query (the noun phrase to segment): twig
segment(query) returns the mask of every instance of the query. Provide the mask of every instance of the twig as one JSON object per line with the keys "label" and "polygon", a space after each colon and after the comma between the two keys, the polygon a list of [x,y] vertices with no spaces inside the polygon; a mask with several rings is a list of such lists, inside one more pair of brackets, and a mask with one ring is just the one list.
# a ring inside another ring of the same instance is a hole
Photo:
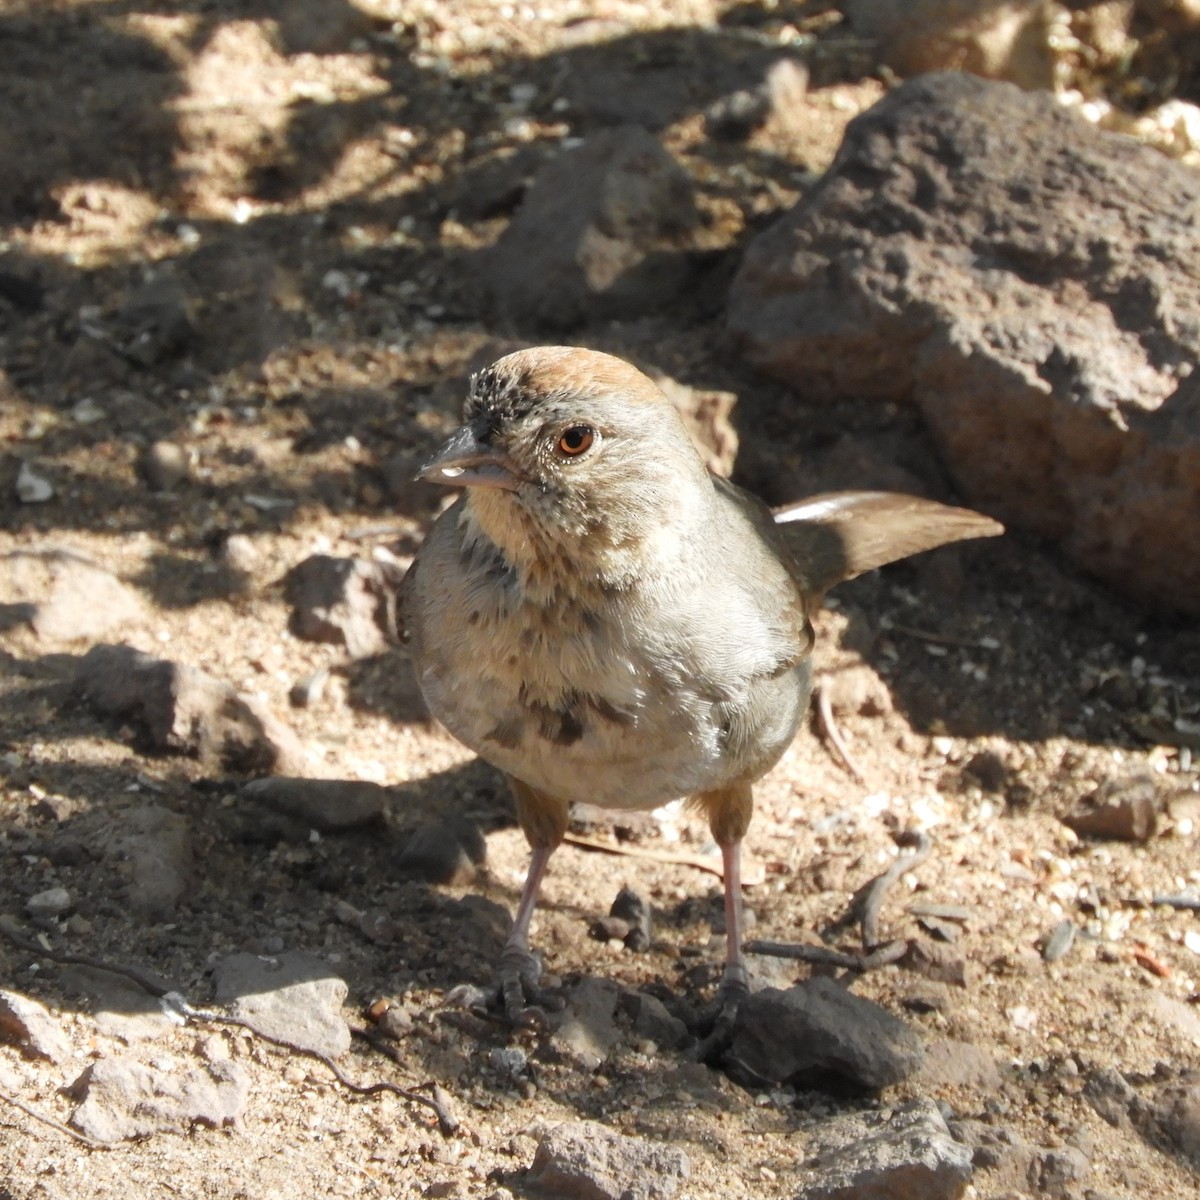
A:
{"label": "twig", "polygon": [[822,686],[817,689],[815,698],[819,729],[823,737],[834,749],[838,758],[844,767],[860,785],[866,786],[866,779],[851,753],[836,724],[827,688]]}
{"label": "twig", "polygon": [[860,924],[862,945],[869,954],[879,946],[878,931],[880,911],[887,894],[899,879],[925,861],[932,851],[932,839],[925,832],[905,831],[895,836],[900,846],[913,846],[911,853],[898,856],[884,872],[864,885],[854,894],[844,914],[831,924],[830,929],[835,932],[856,922]]}
{"label": "twig", "polygon": [[911,845],[913,849],[910,854],[898,856],[888,868],[864,889],[860,903],[862,942],[868,953],[879,945],[878,928],[881,909],[887,894],[900,878],[914,869],[928,858],[932,850],[932,840],[927,833],[916,831],[906,831],[896,838],[899,845]]}
{"label": "twig", "polygon": [[[358,1094],[369,1095],[382,1091],[387,1091],[429,1108],[436,1114],[440,1131],[445,1136],[452,1136],[459,1128],[461,1123],[450,1109],[450,1097],[442,1087],[434,1081],[429,1081],[409,1090],[386,1080],[368,1085],[357,1084],[350,1080],[331,1059],[320,1057],[345,1087]],[[392,1059],[398,1065],[405,1066],[398,1051],[369,1030],[351,1026],[353,1034],[366,1041],[377,1051]],[[427,1097],[419,1094],[426,1089],[431,1094]]]}
{"label": "twig", "polygon": [[1200,897],[1185,895],[1156,895],[1152,897],[1151,903],[1156,906],[1164,906],[1183,911],[1195,911],[1200,912]]}
{"label": "twig", "polygon": [[907,951],[907,942],[901,938],[878,947],[866,955],[846,953],[822,946],[758,940],[748,941],[744,946],[745,952],[802,961],[863,973],[897,961]]}
{"label": "twig", "polygon": [[353,541],[367,540],[380,537],[404,534],[410,532],[409,526],[394,522],[365,525],[348,531],[341,532],[339,536],[344,540]]}
{"label": "twig", "polygon": [[32,1107],[5,1089],[0,1088],[0,1099],[23,1112],[30,1117],[92,1149],[109,1150],[112,1146],[95,1140],[77,1131]]}
{"label": "twig", "polygon": [[898,845],[913,847],[910,853],[899,856],[885,871],[868,882],[855,893],[843,915],[830,925],[828,932],[833,934],[859,922],[864,954],[851,954],[823,946],[754,940],[745,943],[746,952],[798,960],[861,973],[882,967],[900,959],[907,952],[908,944],[903,938],[881,943],[878,936],[880,910],[888,892],[902,876],[920,865],[932,852],[932,839],[924,832],[906,831],[896,836]]}

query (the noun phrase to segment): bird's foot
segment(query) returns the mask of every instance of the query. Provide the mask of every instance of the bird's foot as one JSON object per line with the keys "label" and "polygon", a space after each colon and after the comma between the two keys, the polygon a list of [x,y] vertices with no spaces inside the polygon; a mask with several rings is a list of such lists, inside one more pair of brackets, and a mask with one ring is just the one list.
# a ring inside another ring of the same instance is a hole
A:
{"label": "bird's foot", "polygon": [[503,1016],[511,1025],[525,1027],[542,1027],[546,1024],[547,1013],[563,1008],[562,997],[551,991],[539,988],[542,969],[541,960],[530,951],[508,946],[501,956],[498,974],[498,996]]}
{"label": "bird's foot", "polygon": [[731,1041],[739,1007],[749,993],[748,974],[743,964],[727,965],[723,980],[713,1000],[701,1014],[697,1026],[700,1040],[695,1049],[696,1061],[707,1063],[715,1062]]}
{"label": "bird's foot", "polygon": [[560,1010],[565,1002],[556,992],[539,987],[542,968],[539,958],[529,951],[516,947],[506,947],[501,958],[495,982],[489,989],[467,984],[454,988],[446,997],[448,1003],[470,1009],[487,1018],[499,1020],[515,1028],[541,1029],[546,1026],[549,1013]]}

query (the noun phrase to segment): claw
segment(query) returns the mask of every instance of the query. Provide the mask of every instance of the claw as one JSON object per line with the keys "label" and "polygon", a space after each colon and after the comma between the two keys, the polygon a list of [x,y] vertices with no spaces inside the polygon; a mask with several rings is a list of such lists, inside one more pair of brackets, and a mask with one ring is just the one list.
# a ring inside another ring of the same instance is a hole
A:
{"label": "claw", "polygon": [[545,1011],[536,1003],[541,993],[537,987],[542,971],[541,962],[533,953],[515,947],[507,947],[501,957],[498,975],[498,994],[504,1016],[511,1025],[518,1027],[539,1027],[545,1024]]}
{"label": "claw", "polygon": [[712,1002],[702,1013],[697,1024],[698,1029],[702,1036],[694,1051],[696,1062],[714,1063],[731,1042],[739,1008],[743,1000],[750,992],[744,965],[738,969],[727,967],[725,977]]}

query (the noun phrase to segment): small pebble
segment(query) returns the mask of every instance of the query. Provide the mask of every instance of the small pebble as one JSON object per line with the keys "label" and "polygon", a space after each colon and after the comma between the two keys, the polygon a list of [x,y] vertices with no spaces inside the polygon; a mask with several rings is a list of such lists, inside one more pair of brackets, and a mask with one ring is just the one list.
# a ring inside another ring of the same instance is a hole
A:
{"label": "small pebble", "polygon": [[328,667],[322,667],[305,678],[294,684],[289,692],[289,701],[292,706],[298,708],[307,708],[319,702],[324,693],[330,674]]}
{"label": "small pebble", "polygon": [[528,1066],[528,1057],[525,1051],[519,1047],[500,1047],[490,1051],[488,1057],[489,1064],[499,1072],[506,1075],[515,1076],[525,1071]]}
{"label": "small pebble", "polygon": [[73,903],[71,895],[64,887],[56,886],[35,894],[28,899],[25,906],[28,914],[35,918],[56,918],[68,911]]}
{"label": "small pebble", "polygon": [[153,443],[145,449],[140,462],[141,475],[154,491],[170,491],[187,477],[189,470],[187,453],[178,443],[162,440]]}
{"label": "small pebble", "polygon": [[1045,940],[1042,950],[1042,959],[1048,963],[1053,963],[1065,956],[1072,946],[1076,935],[1076,928],[1073,922],[1069,920],[1062,920],[1050,933]]}
{"label": "small pebble", "polygon": [[20,502],[27,504],[43,503],[49,500],[55,495],[53,486],[47,479],[36,472],[28,462],[23,462],[19,470],[16,482],[16,493]]}
{"label": "small pebble", "polygon": [[377,1021],[377,1027],[382,1034],[394,1040],[399,1040],[412,1031],[414,1023],[412,1016],[401,1006],[393,1004],[387,1008]]}
{"label": "small pebble", "polygon": [[232,534],[221,544],[220,557],[224,565],[232,570],[248,575],[258,566],[260,555],[252,538],[244,534]]}

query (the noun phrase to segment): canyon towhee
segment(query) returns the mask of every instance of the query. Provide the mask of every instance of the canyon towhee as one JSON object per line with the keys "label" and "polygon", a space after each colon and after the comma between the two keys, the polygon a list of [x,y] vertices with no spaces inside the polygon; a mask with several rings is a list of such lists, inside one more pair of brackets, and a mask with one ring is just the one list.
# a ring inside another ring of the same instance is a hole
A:
{"label": "canyon towhee", "polygon": [[917,498],[876,492],[832,493],[771,512],[758,499],[708,472],[675,410],[652,381],[623,360],[582,348],[545,347],[513,353],[472,377],[462,427],[420,472],[420,478],[466,489],[431,528],[401,588],[401,623],[429,709],[451,733],[507,775],[533,855],[500,968],[500,997],[509,1020],[529,1018],[539,971],[529,949],[529,926],[546,863],[564,835],[572,802],[646,811],[685,795],[707,816],[724,860],[727,951],[721,996],[732,1005],[748,986],[741,945],[740,844],[752,816],[752,785],[776,763],[797,731],[811,691],[812,606],[835,583],[893,560],[946,543],[1003,532],[991,518]]}

